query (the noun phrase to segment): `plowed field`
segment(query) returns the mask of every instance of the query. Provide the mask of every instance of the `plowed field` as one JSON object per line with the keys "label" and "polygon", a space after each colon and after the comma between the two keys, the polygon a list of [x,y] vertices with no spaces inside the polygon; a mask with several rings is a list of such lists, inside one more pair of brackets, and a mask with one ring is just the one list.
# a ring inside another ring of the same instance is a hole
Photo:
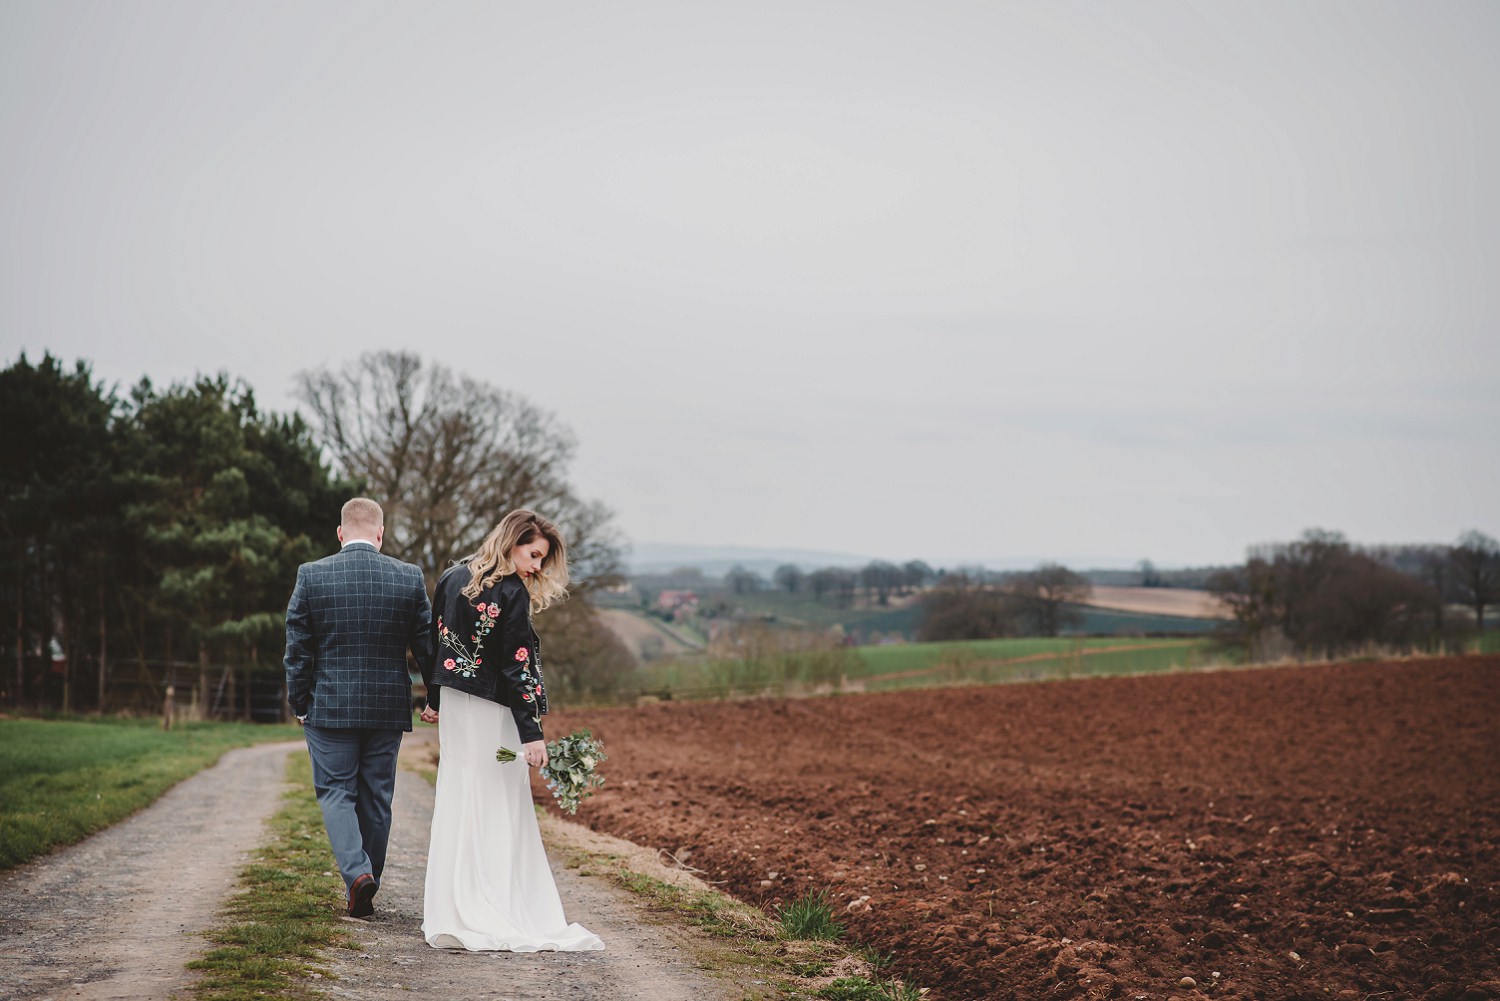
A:
{"label": "plowed field", "polygon": [[808,699],[660,705],[559,714],[547,723],[551,735],[590,725],[606,744],[608,786],[580,810],[578,820],[644,845],[668,848],[740,897],[771,906],[828,887],[855,938],[894,955],[894,969],[946,1000],[1001,998],[1500,998],[1500,657],[1488,657],[1087,680]]}

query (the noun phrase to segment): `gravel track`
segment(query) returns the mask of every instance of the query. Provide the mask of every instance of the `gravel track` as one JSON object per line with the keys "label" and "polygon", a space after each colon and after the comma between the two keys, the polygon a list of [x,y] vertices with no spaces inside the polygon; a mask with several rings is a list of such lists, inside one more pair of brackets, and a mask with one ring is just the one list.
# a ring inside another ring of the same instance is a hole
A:
{"label": "gravel track", "polygon": [[214,925],[219,909],[235,888],[238,873],[262,835],[264,821],[275,812],[285,787],[286,754],[303,746],[295,741],[228,750],[217,764],[176,785],[145,810],[87,840],[13,870],[0,883],[0,995],[16,999],[49,998],[94,1001],[144,1001],[164,998],[192,981],[184,965],[200,954],[206,943],[196,934]]}
{"label": "gravel track", "polygon": [[[216,765],[177,785],[146,810],[78,844],[27,864],[0,879],[0,997],[17,1001],[160,1001],[186,989],[194,977],[184,966],[207,948],[199,933],[215,925],[220,909],[234,892],[238,873],[264,836],[264,823],[279,805],[288,753],[304,749],[299,742],[230,750]],[[646,920],[644,904],[601,877],[578,876],[550,852],[566,915],[600,935],[608,946],[603,953],[470,953],[430,949],[419,931],[433,788],[419,776],[404,770],[398,774],[392,840],[374,920],[344,919],[361,948],[331,953],[328,965],[337,978],[319,985],[330,997],[370,1001],[411,997],[414,990],[439,998],[500,998],[521,1001],[726,1001],[743,996],[696,967],[683,933]],[[404,757],[419,761],[435,734],[428,731],[407,737]],[[551,841],[569,826],[550,818],[545,827]]]}
{"label": "gravel track", "polygon": [[[334,954],[330,967],[338,979],[322,987],[331,997],[377,1001],[423,995],[446,998],[497,998],[536,1001],[726,1001],[744,996],[697,968],[684,938],[670,928],[646,922],[642,903],[599,876],[582,876],[565,867],[553,843],[561,822],[553,819],[544,825],[552,868],[568,920],[579,922],[605,940],[604,952],[473,953],[431,949],[420,932],[424,874],[434,793],[432,787],[419,776],[403,769],[398,773],[391,843],[373,920],[348,920],[349,929],[362,945],[360,951]],[[433,731],[419,731],[403,751],[410,756]]]}

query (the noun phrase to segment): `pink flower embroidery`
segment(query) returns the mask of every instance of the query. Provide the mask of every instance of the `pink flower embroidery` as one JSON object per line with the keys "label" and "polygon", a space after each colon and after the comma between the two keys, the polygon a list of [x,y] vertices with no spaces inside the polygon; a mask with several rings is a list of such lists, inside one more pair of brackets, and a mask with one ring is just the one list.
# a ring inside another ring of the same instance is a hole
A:
{"label": "pink flower embroidery", "polygon": [[487,613],[489,617],[497,617],[500,611],[499,605],[491,602],[488,606]]}
{"label": "pink flower embroidery", "polygon": [[519,662],[525,662],[529,657],[529,649],[522,647],[517,649],[514,659]]}
{"label": "pink flower embroidery", "polygon": [[456,669],[456,661],[452,658],[447,658],[444,662],[444,667],[447,669],[452,670]]}

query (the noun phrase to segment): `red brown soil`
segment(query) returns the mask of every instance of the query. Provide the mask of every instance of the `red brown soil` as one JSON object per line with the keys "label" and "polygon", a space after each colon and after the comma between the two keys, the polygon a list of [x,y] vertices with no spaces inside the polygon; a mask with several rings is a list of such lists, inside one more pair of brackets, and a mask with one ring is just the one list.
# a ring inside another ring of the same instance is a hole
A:
{"label": "red brown soil", "polygon": [[[828,887],[854,938],[894,956],[893,969],[945,1000],[1002,998],[1386,998],[1469,1001],[1500,995],[1500,656],[1107,679],[850,696],[575,711],[548,719],[552,735],[589,725],[606,745],[608,785],[577,816],[591,827],[676,853],[742,898],[770,906]],[[845,908],[867,894],[869,910]]]}

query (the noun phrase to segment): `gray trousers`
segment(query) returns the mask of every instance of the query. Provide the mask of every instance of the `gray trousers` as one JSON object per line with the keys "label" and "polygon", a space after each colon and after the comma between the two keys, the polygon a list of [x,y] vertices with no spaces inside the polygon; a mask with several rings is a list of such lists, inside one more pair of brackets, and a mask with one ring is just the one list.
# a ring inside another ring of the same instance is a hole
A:
{"label": "gray trousers", "polygon": [[379,883],[385,860],[391,824],[391,808],[398,754],[403,731],[361,728],[334,728],[303,725],[310,756],[315,790],[333,852],[347,887],[362,873],[371,873]]}

